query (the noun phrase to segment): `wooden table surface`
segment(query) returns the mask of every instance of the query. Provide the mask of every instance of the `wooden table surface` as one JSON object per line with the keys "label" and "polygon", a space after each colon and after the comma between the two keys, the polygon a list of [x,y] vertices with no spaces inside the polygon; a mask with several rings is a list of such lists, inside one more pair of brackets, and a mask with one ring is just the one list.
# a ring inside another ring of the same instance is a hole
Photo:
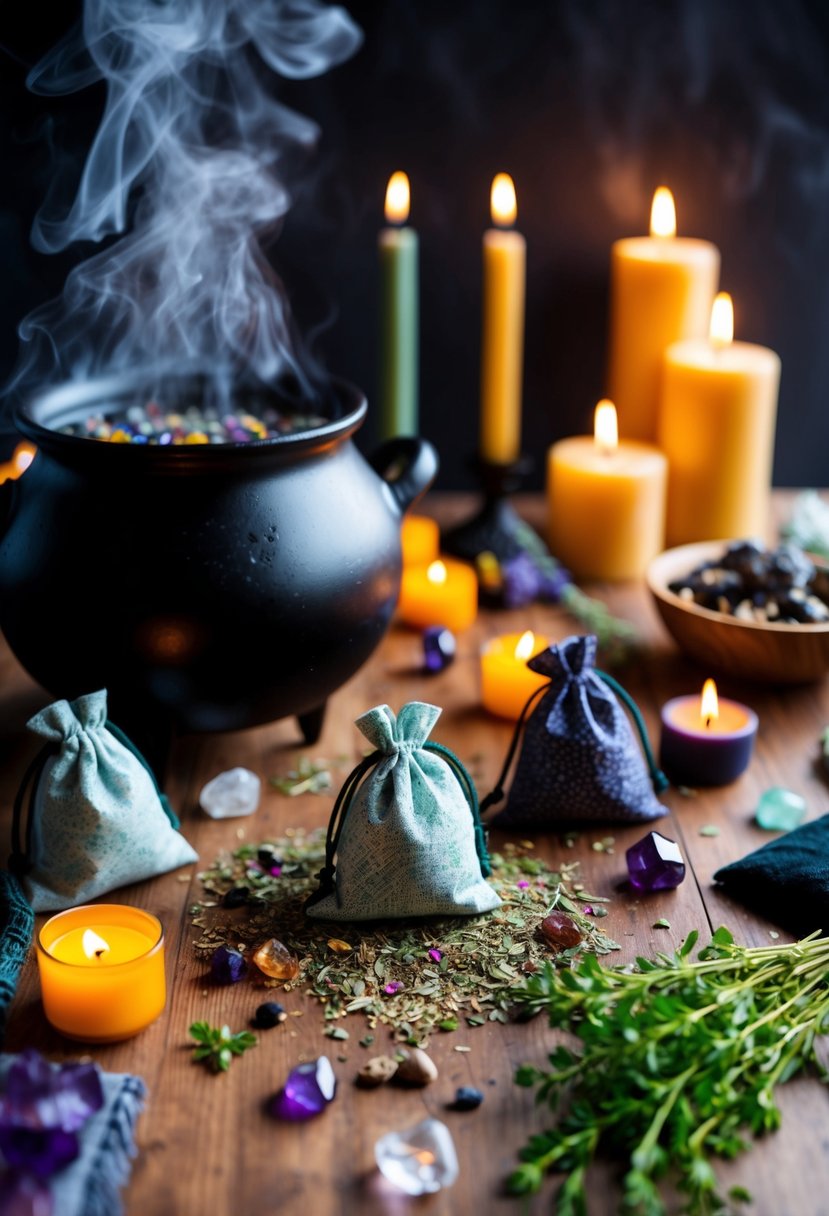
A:
{"label": "wooden table surface", "polygon": [[[441,1074],[426,1090],[357,1090],[352,1081],[363,1058],[387,1049],[380,1032],[370,1053],[356,1045],[357,1033],[344,1045],[324,1039],[321,1007],[298,991],[285,998],[288,1009],[305,1011],[284,1027],[259,1035],[259,1045],[218,1078],[191,1064],[187,1030],[195,1018],[242,1029],[263,995],[244,983],[227,988],[209,986],[194,953],[187,907],[201,895],[196,866],[117,893],[116,898],[154,911],[164,922],[167,944],[168,1006],[159,1021],[125,1044],[91,1049],[89,1055],[105,1069],[134,1072],[146,1080],[150,1098],[139,1125],[139,1153],[125,1198],[128,1216],[249,1216],[278,1211],[286,1216],[393,1216],[413,1209],[430,1215],[549,1212],[552,1187],[527,1204],[503,1196],[502,1184],[528,1134],[545,1126],[544,1112],[511,1079],[516,1065],[526,1061],[543,1063],[553,1038],[541,1017],[528,1024],[496,1024],[434,1037],[430,1049]],[[584,830],[565,860],[579,859],[587,889],[612,900],[602,926],[621,946],[608,963],[676,946],[690,930],[729,925],[739,942],[767,945],[772,926],[731,903],[711,886],[713,871],[771,838],[751,822],[759,794],[779,784],[806,796],[811,819],[829,810],[829,794],[817,763],[819,734],[829,721],[829,684],[777,690],[721,681],[720,691],[753,705],[761,722],[756,754],[748,772],[731,786],[684,798],[672,790],[663,797],[671,815],[656,826],[680,843],[691,872],[677,891],[637,898],[623,888],[625,849],[644,833],[642,827]],[[397,709],[410,698],[433,701],[445,710],[433,735],[463,757],[483,754],[481,792],[490,787],[509,741],[511,725],[485,715],[478,704],[478,653],[484,638],[530,627],[557,640],[580,630],[574,621],[553,606],[484,615],[461,637],[455,665],[434,678],[420,674],[420,636],[395,626],[365,668],[332,697],[322,738],[311,755],[361,757],[363,740],[352,724],[358,714],[383,701]],[[286,798],[264,783],[261,807],[253,818],[213,822],[198,809],[198,791],[211,776],[239,764],[266,777],[292,769],[303,750],[293,721],[285,720],[250,732],[184,739],[175,748],[165,788],[204,867],[224,848],[327,822],[332,798],[316,795]],[[716,1166],[724,1190],[741,1183],[754,1194],[753,1216],[827,1216],[829,1209],[829,1113],[826,1092],[814,1079],[792,1081],[781,1090],[783,1128],[736,1162]],[[382,1133],[412,1125],[428,1113],[446,1120],[454,1136],[462,1172],[455,1188],[416,1202],[390,1190],[374,1169],[373,1145]],[[697,690],[705,673],[680,656],[664,632],[641,584],[594,588],[641,629],[647,648],[619,674],[657,735],[658,707],[671,696]],[[48,701],[0,642],[0,804],[8,816],[17,782],[37,745],[24,729],[26,719]],[[294,1064],[326,1052],[340,1080],[337,1099],[322,1117],[304,1125],[276,1124],[262,1110]],[[42,1013],[34,958],[25,967],[9,1023],[6,1050],[35,1046],[54,1059],[77,1058],[80,1051],[49,1028]],[[617,1211],[612,1168],[600,1165],[591,1180],[590,1216]],[[460,1084],[473,1084],[485,1091],[485,1103],[472,1114],[445,1111]],[[456,518],[469,505],[457,497],[426,504],[443,519]],[[565,855],[558,836],[537,839],[538,853],[556,865]],[[613,835],[614,852],[596,852],[592,842]],[[700,836],[700,828],[713,823],[721,830],[717,837]],[[661,916],[670,920],[670,930],[652,929]],[[539,502],[529,502],[524,513],[538,517]],[[335,1061],[345,1045],[348,1061]]]}

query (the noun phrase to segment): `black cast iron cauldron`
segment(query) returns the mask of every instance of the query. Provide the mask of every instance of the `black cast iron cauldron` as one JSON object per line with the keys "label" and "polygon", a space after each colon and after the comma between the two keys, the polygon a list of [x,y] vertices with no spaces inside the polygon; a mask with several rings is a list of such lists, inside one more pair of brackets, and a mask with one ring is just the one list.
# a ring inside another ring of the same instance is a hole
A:
{"label": "black cast iron cauldron", "polygon": [[[51,389],[18,412],[15,423],[39,450],[25,476],[0,488],[0,625],[12,650],[31,675],[56,696],[71,697],[102,687],[109,689],[111,716],[144,739],[173,730],[237,730],[295,713],[308,743],[318,736],[327,698],[364,663],[384,634],[396,604],[401,568],[400,525],[403,512],[426,490],[438,469],[435,450],[415,437],[391,440],[367,463],[351,441],[368,408],[360,391],[343,382],[333,382],[332,421],[315,429],[246,444],[164,447],[113,444],[58,433],[57,427],[147,400],[138,380],[112,379]],[[175,408],[197,400],[205,385],[191,376],[180,389]]]}

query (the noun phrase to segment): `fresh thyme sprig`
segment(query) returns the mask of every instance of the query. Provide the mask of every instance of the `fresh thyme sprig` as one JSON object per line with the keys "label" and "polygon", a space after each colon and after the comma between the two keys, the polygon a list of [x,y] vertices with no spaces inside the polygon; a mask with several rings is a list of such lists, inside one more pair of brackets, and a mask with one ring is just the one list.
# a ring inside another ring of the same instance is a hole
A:
{"label": "fresh thyme sprig", "polygon": [[212,1027],[205,1020],[192,1023],[188,1032],[198,1045],[193,1052],[193,1062],[203,1062],[212,1071],[216,1073],[228,1070],[234,1056],[238,1056],[257,1044],[257,1039],[252,1033],[245,1031],[232,1034],[228,1026]]}
{"label": "fresh thyme sprig", "polygon": [[[538,1087],[537,1098],[562,1111],[555,1127],[532,1138],[521,1153],[523,1164],[509,1177],[509,1189],[517,1195],[539,1190],[547,1171],[567,1174],[555,1200],[557,1216],[583,1216],[586,1212],[585,1171],[599,1150],[626,1159],[621,1211],[638,1216],[662,1216],[667,1211],[656,1184],[671,1169],[687,1199],[684,1211],[695,1216],[708,1216],[726,1209],[709,1158],[732,1158],[749,1147],[745,1133],[757,1135],[777,1129],[782,1119],[774,1101],[776,1086],[812,1064],[821,1069],[815,1054],[815,1037],[829,1030],[829,939],[813,936],[799,942],[759,948],[739,947],[728,930],[721,927],[694,961],[690,957],[699,936],[693,931],[675,954],[637,960],[637,970],[608,969],[589,954],[570,972],[548,967],[528,981],[516,998],[531,1012],[547,1011],[552,1027],[572,1029],[582,1042],[580,1052],[561,1045],[549,1056],[550,1069],[523,1066],[516,1075],[518,1085]],[[740,1187],[729,1194],[732,1201],[747,1201],[748,1194]]]}

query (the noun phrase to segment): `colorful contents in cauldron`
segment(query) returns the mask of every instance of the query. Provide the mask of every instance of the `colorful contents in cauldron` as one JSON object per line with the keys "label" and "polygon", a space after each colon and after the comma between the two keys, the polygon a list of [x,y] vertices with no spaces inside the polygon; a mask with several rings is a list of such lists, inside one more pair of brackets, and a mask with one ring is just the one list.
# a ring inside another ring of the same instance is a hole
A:
{"label": "colorful contents in cauldron", "polygon": [[179,412],[166,411],[156,400],[143,405],[134,405],[120,412],[91,414],[82,422],[72,423],[61,428],[61,433],[116,443],[149,444],[158,446],[245,443],[284,436],[313,429],[325,424],[330,420],[311,412],[283,412],[271,406],[262,406],[256,414],[242,411],[230,413],[223,412],[214,406],[188,406]]}
{"label": "colorful contents in cauldron", "polygon": [[783,544],[771,550],[754,541],[738,541],[729,545],[720,559],[703,563],[684,577],[669,583],[669,590],[684,600],[743,620],[767,623],[800,624],[829,622],[829,571],[817,567],[802,550],[791,544]]}

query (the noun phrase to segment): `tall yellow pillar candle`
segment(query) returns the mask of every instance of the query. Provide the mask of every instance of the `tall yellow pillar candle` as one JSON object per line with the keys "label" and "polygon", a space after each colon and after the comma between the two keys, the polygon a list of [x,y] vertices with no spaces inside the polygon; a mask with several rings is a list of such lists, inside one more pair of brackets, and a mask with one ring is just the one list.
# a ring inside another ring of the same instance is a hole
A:
{"label": "tall yellow pillar candle", "polygon": [[101,1044],[130,1038],[154,1021],[164,1008],[166,996],[162,926],[156,917],[142,910],[123,905],[100,904],[77,907],[54,916],[41,928],[37,943],[37,956],[45,1015],[51,1024],[68,1038]]}
{"label": "tall yellow pillar candle", "polygon": [[669,546],[704,540],[764,536],[769,524],[770,496],[780,365],[777,354],[759,345],[733,341],[733,313],[730,298],[723,292],[712,311],[710,340],[676,343],[666,353],[658,440],[669,461],[669,478],[666,537]]}
{"label": "tall yellow pillar candle", "polygon": [[491,212],[494,227],[485,232],[483,240],[483,323],[482,332],[480,454],[483,460],[498,464],[509,464],[520,456],[524,332],[526,245],[524,237],[512,228],[518,212],[513,181],[507,174],[498,174],[493,181],[491,193]]}
{"label": "tall yellow pillar candle", "polygon": [[667,466],[666,458],[654,446],[636,441],[618,441],[616,412],[611,402],[603,401],[596,408],[594,437],[578,437],[561,440],[550,448],[548,456],[548,498],[550,517],[549,540],[552,552],[576,577],[615,580],[640,577],[651,559],[663,548]]}
{"label": "tall yellow pillar candle", "polygon": [[658,406],[663,355],[668,346],[681,339],[702,338],[707,334],[710,312],[718,283],[720,259],[717,247],[707,241],[676,237],[675,207],[670,191],[661,186],[654,196],[649,237],[623,239],[614,243],[611,255],[611,301],[607,392],[617,406],[621,432],[629,439],[656,441]]}

